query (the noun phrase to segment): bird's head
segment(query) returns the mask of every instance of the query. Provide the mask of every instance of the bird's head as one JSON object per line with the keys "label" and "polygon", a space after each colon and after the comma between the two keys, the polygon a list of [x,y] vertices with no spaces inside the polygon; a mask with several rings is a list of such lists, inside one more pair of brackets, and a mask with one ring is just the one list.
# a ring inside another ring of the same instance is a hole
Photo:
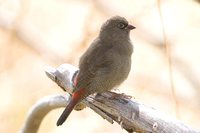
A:
{"label": "bird's head", "polygon": [[129,24],[127,20],[125,18],[118,16],[114,16],[109,19],[103,24],[101,28],[100,35],[99,35],[101,39],[106,40],[111,40],[109,39],[115,40],[119,40],[127,38],[129,38],[129,34],[130,30],[137,28]]}

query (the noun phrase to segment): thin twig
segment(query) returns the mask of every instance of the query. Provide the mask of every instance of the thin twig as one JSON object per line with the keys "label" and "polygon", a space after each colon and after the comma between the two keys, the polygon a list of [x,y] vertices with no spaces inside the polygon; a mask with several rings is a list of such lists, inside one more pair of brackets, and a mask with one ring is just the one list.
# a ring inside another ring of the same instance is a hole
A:
{"label": "thin twig", "polygon": [[165,25],[162,13],[161,6],[162,2],[161,4],[161,0],[158,0],[157,2],[160,18],[162,27],[162,31],[164,43],[165,48],[167,57],[167,61],[168,65],[169,73],[170,87],[172,92],[172,96],[174,100],[175,104],[175,110],[177,119],[178,118],[180,118],[179,111],[179,105],[176,95],[174,83],[173,71],[172,66],[172,61],[171,50],[169,42],[168,43],[166,32]]}

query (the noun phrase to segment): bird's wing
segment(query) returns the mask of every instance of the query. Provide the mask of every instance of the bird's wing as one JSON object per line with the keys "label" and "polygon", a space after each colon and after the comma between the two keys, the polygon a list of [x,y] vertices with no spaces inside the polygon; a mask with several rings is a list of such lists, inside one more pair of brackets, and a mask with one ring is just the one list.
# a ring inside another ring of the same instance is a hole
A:
{"label": "bird's wing", "polygon": [[84,54],[81,58],[79,63],[79,67],[80,69],[77,81],[78,81],[77,84],[75,91],[79,90],[81,88],[87,88],[93,80],[98,73],[102,71],[106,71],[112,64],[112,60],[113,59],[109,58],[111,47],[106,46],[102,46],[102,44],[97,42],[97,43],[92,44]]}

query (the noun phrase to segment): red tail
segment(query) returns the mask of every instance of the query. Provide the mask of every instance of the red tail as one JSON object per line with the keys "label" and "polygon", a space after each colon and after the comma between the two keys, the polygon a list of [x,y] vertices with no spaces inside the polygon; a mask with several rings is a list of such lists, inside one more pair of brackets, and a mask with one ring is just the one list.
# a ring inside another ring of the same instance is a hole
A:
{"label": "red tail", "polygon": [[84,94],[85,90],[84,88],[79,90],[78,91],[73,93],[71,100],[70,99],[69,103],[59,118],[57,122],[57,126],[59,126],[63,124],[68,117],[69,115],[72,111],[75,106],[81,99]]}

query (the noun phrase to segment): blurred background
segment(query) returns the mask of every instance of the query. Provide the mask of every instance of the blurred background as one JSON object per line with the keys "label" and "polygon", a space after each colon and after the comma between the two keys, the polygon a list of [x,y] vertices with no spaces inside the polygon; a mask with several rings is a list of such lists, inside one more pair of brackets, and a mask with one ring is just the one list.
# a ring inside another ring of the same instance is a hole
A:
{"label": "blurred background", "polygon": [[[44,74],[44,68],[47,66],[57,67],[65,62],[77,66],[80,57],[87,48],[91,42],[98,34],[102,23],[113,15],[119,15],[127,18],[129,22],[137,28],[131,32],[131,39],[134,45],[134,53],[132,57],[132,69],[128,78],[119,88],[120,92],[133,96],[137,100],[162,112],[172,117],[180,120],[196,129],[200,129],[200,26],[200,5],[199,1],[191,0],[150,0],[146,1],[130,0],[110,0],[109,2],[106,0],[0,0],[0,122],[0,132],[9,133],[18,132],[26,118],[27,113],[31,106],[44,96],[55,94],[63,94],[64,92]],[[56,127],[56,122],[63,109],[52,110],[44,119],[38,133],[57,133],[73,131],[75,133],[108,133],[112,132],[119,133],[127,133],[117,124],[112,125],[88,108],[80,112],[74,111],[62,127]],[[171,65],[171,79],[170,76],[169,65]],[[174,87],[175,97],[172,90],[172,86]]]}

